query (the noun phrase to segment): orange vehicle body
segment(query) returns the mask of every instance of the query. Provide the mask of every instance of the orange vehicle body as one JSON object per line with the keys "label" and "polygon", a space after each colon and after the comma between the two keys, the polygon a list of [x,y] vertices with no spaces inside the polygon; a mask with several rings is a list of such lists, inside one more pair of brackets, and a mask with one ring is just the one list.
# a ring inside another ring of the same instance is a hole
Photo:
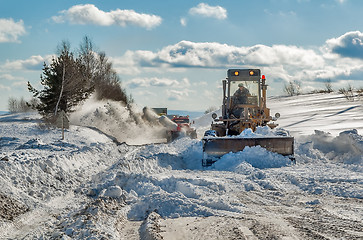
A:
{"label": "orange vehicle body", "polygon": [[178,125],[175,129],[169,130],[167,132],[167,142],[171,142],[180,137],[189,137],[193,139],[197,138],[197,134],[195,128],[191,127],[189,116],[169,115],[166,116],[172,121]]}

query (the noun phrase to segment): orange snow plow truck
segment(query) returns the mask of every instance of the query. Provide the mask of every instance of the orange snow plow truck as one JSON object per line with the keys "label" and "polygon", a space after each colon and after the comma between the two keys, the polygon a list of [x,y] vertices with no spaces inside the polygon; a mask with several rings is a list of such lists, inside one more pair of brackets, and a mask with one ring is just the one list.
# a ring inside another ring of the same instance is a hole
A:
{"label": "orange snow plow truck", "polygon": [[188,114],[187,116],[175,115],[168,115],[167,108],[152,108],[152,109],[156,114],[160,116],[159,118],[159,122],[164,126],[167,128],[166,133],[166,139],[168,143],[171,142],[180,137],[189,137],[196,140],[197,136],[196,129],[191,126],[191,124]]}
{"label": "orange snow plow truck", "polygon": [[236,152],[241,151],[247,146],[260,146],[270,151],[275,152],[293,159],[294,149],[294,138],[290,136],[286,131],[274,131],[275,135],[257,135],[251,136],[240,134],[246,129],[250,129],[254,132],[259,127],[269,126],[269,129],[273,129],[278,125],[274,123],[281,115],[277,112],[274,117],[270,117],[270,110],[266,104],[266,92],[267,88],[265,76],[260,74],[260,69],[229,69],[227,72],[227,78],[222,81],[223,87],[222,116],[218,117],[215,113],[212,115],[213,121],[211,125],[211,129],[206,131],[203,138],[203,155],[202,166],[210,166],[222,156],[230,152]]}
{"label": "orange snow plow truck", "polygon": [[196,129],[192,127],[190,121],[189,116],[170,115],[166,115],[171,119],[171,121],[177,124],[176,128],[171,130],[167,131],[167,142],[171,142],[175,140],[177,138],[182,136],[186,136],[191,138],[192,139],[196,139],[197,137]]}

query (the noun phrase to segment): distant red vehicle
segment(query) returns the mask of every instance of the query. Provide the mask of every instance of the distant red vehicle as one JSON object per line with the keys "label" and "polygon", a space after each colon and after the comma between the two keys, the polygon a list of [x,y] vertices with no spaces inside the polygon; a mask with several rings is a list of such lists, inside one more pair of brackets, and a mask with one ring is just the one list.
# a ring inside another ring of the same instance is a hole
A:
{"label": "distant red vehicle", "polygon": [[190,121],[189,116],[169,115],[166,116],[172,121],[177,124],[177,125],[176,129],[170,130],[167,131],[167,142],[171,142],[180,137],[186,136],[196,140],[197,136],[196,129],[192,127]]}

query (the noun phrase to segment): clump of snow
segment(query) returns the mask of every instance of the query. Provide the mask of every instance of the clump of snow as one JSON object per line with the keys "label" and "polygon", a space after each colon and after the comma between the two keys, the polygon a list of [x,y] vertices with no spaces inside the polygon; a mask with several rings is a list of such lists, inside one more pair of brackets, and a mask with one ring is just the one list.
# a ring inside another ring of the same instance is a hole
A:
{"label": "clump of snow", "polygon": [[347,130],[342,132],[337,136],[333,136],[329,133],[317,130],[312,135],[300,137],[299,141],[302,142],[297,149],[297,153],[306,156],[310,157],[315,156],[314,158],[327,160],[332,161],[348,163],[353,164],[359,164],[363,163],[363,137],[358,134],[357,130],[353,129],[354,130]]}
{"label": "clump of snow", "polygon": [[255,168],[263,169],[268,168],[278,168],[288,166],[292,164],[292,160],[279,154],[268,151],[260,146],[254,147],[245,147],[243,151],[235,153],[230,153],[223,156],[213,165],[216,170],[241,171],[245,171],[246,163],[250,165]]}
{"label": "clump of snow", "polygon": [[124,201],[124,199],[125,199],[123,191],[119,186],[111,186],[107,188],[102,194],[103,196],[117,199],[122,197]]}
{"label": "clump of snow", "polygon": [[285,136],[290,136],[289,132],[286,130],[278,128],[276,129],[271,129],[270,127],[266,126],[258,126],[254,132],[253,132],[251,128],[247,128],[243,131],[236,137],[249,138],[268,137],[273,137],[280,136],[278,137]]}

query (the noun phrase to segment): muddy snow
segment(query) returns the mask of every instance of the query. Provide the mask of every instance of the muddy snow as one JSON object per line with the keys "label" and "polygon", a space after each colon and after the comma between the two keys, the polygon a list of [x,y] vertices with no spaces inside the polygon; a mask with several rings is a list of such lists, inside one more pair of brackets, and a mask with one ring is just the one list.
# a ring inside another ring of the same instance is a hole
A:
{"label": "muddy snow", "polygon": [[363,239],[363,109],[361,101],[350,102],[338,94],[318,94],[286,98],[273,98],[269,101],[272,112],[281,112],[281,118],[276,122],[295,137],[295,164],[287,158],[258,147],[247,148],[242,152],[227,154],[212,166],[205,168],[201,167],[202,145],[200,138],[211,122],[210,114],[194,120],[200,139],[181,138],[171,143],[135,145],[135,142],[158,139],[159,127],[153,127],[128,113],[124,108],[109,102],[81,110],[72,119],[73,124],[65,133],[65,139],[61,140],[61,130],[43,127],[37,114],[16,114],[0,116],[0,239],[255,239]]}

